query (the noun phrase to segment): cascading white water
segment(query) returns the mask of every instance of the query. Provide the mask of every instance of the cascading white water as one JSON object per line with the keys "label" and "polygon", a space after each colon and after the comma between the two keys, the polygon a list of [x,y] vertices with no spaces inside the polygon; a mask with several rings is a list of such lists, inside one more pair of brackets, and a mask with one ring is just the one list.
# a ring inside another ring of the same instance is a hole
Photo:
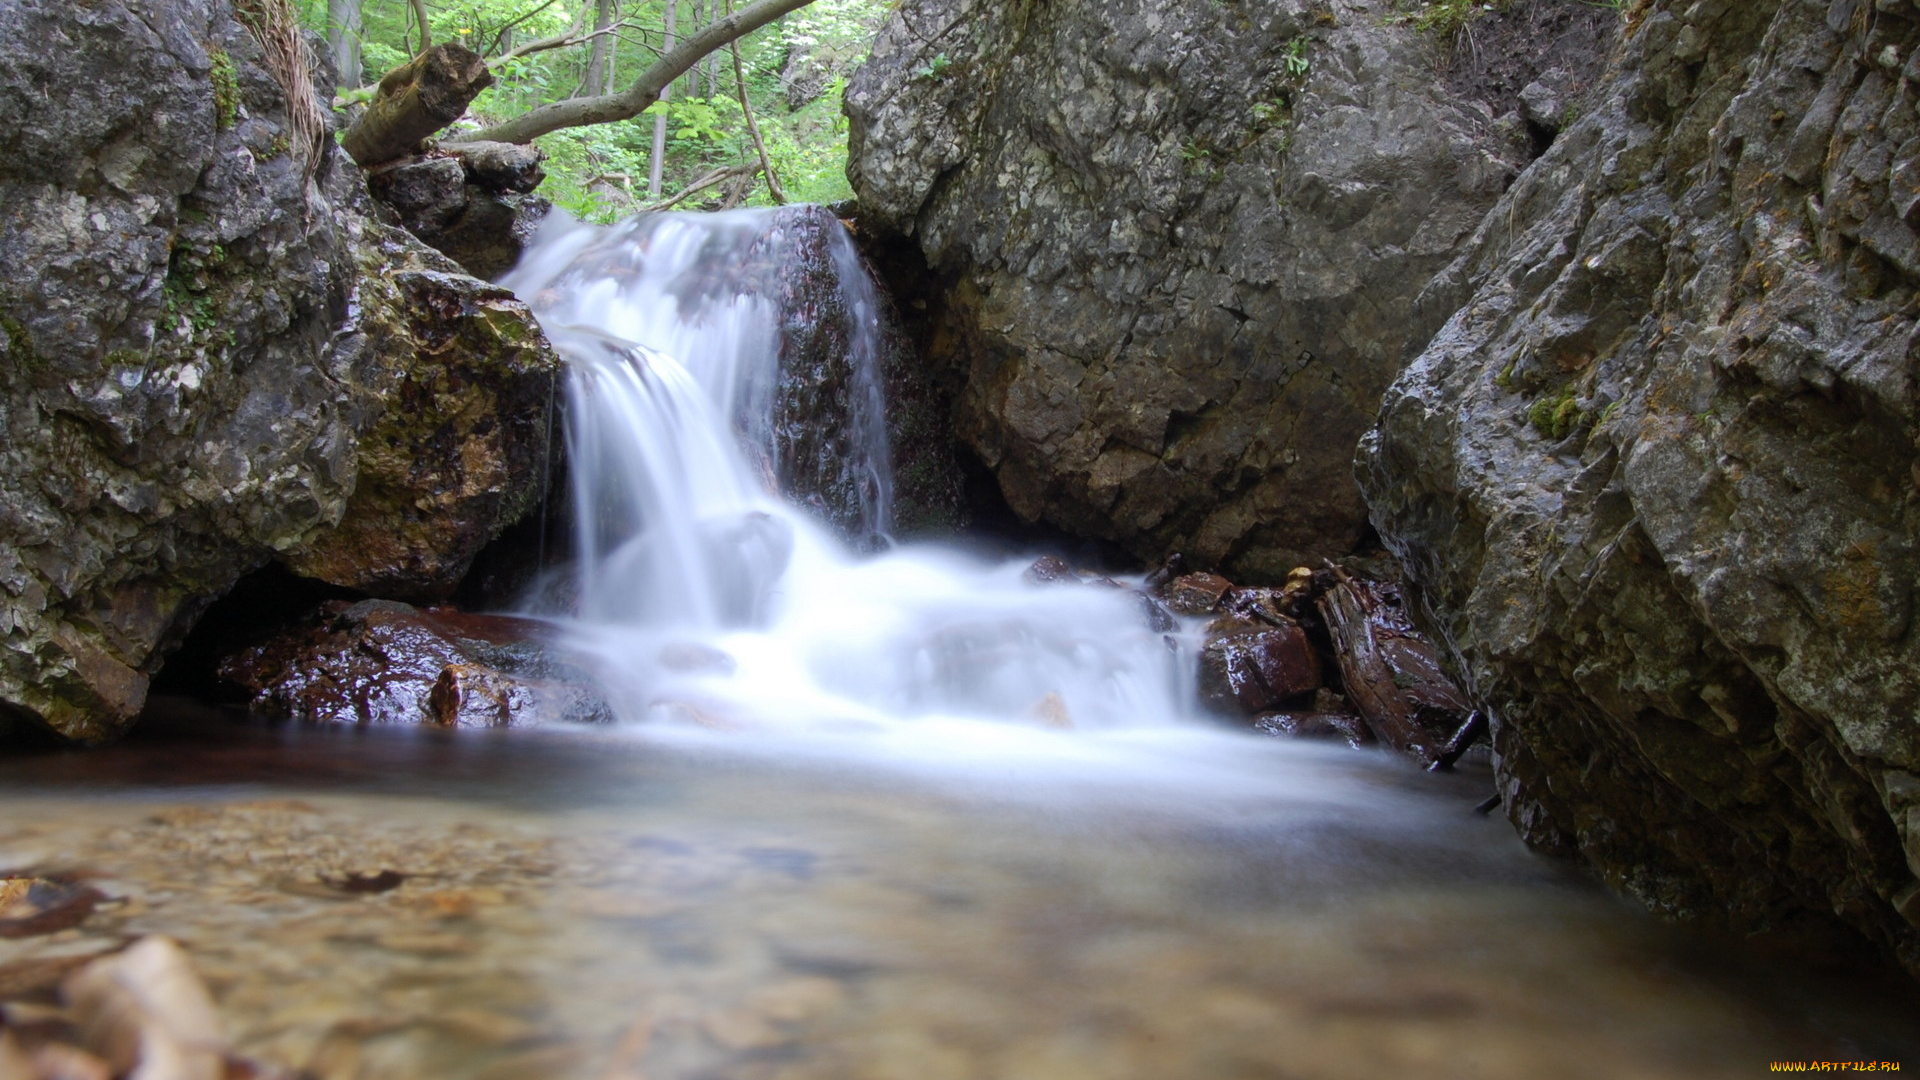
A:
{"label": "cascading white water", "polygon": [[[506,284],[530,304],[570,365],[568,439],[578,542],[575,640],[599,659],[616,707],[628,718],[689,719],[713,727],[871,726],[943,718],[1085,728],[1159,726],[1181,714],[1180,665],[1167,640],[1148,626],[1137,594],[1100,585],[1037,587],[1022,580],[1023,563],[988,564],[950,549],[909,545],[862,556],[823,525],[821,509],[781,497],[777,478],[795,470],[773,413],[796,375],[780,371],[783,323],[763,262],[783,252],[777,212],[737,211],[725,214],[655,214],[612,228],[551,220]],[[847,314],[845,377],[835,397],[844,427],[836,443],[859,506],[841,518],[855,534],[886,535],[891,492],[881,394],[878,301],[849,239],[836,226],[829,250],[843,291],[832,306]]]}

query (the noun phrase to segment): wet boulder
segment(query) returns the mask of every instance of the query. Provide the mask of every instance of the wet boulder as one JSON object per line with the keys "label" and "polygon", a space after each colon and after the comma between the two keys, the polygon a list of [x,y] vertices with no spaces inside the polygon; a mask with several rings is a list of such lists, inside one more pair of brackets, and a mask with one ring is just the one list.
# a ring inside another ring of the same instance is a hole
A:
{"label": "wet boulder", "polygon": [[590,674],[555,646],[549,626],[536,620],[418,608],[392,601],[332,602],[322,606],[306,623],[228,657],[219,667],[220,679],[248,695],[256,711],[310,721],[364,724],[421,724],[448,727],[528,726],[554,721],[593,723],[611,721],[613,712],[597,694]]}
{"label": "wet boulder", "polygon": [[360,304],[348,319],[362,359],[359,397],[372,418],[360,440],[355,488],[339,524],[282,556],[281,561],[298,574],[368,594],[424,602],[444,600],[459,585],[481,550],[505,528],[538,508],[556,466],[563,363],[522,304],[510,292],[468,276],[435,253],[412,245],[369,244],[355,248],[361,260]]}
{"label": "wet boulder", "polygon": [[[469,338],[463,313],[417,337],[410,310],[440,289],[398,281],[398,273],[457,275],[459,269],[380,220],[357,168],[340,156],[310,86],[334,85],[325,71],[307,79],[272,60],[260,26],[236,17],[230,5],[171,0],[134,4],[0,3],[0,104],[11,119],[0,171],[0,506],[0,735],[23,723],[88,743],[115,737],[138,715],[152,676],[210,603],[243,575],[283,555],[338,581],[379,578],[349,567],[357,546],[392,567],[385,534],[413,531],[416,550],[448,553],[414,563],[438,590],[476,540],[506,527],[538,488],[537,472],[517,450],[510,466],[464,477],[448,465],[487,443],[481,429],[499,427],[502,445],[525,445],[512,418],[484,414],[461,366],[434,342]],[[323,535],[400,474],[418,468],[429,475],[383,517],[330,547]],[[535,325],[489,297],[468,292],[479,319],[527,342],[508,366],[538,367]],[[504,394],[493,405],[515,410],[531,396]],[[444,482],[454,505],[432,503]],[[456,414],[451,428],[433,425],[443,411]]]}
{"label": "wet boulder", "polygon": [[1405,566],[1410,596],[1489,715],[1505,812],[1531,845],[1582,860],[1610,883],[1660,911],[1764,930],[1837,917],[1920,973],[1920,634],[1914,633],[1914,583],[1920,576],[1919,368],[1920,226],[1913,179],[1920,174],[1920,11],[1911,3],[1753,2],[1637,5],[1613,73],[1422,298],[1439,330],[1385,397],[1359,468],[1379,534]]}
{"label": "wet boulder", "polygon": [[1222,600],[1234,586],[1224,577],[1210,573],[1195,573],[1180,576],[1167,583],[1162,594],[1165,605],[1175,613],[1190,616],[1200,616],[1212,613],[1218,608]]}
{"label": "wet boulder", "polygon": [[1429,764],[1438,759],[1452,735],[1463,727],[1474,708],[1444,670],[1435,644],[1414,626],[1399,589],[1394,583],[1369,580],[1335,569],[1333,586],[1318,599],[1319,611],[1329,631],[1345,691],[1378,739]]}
{"label": "wet boulder", "polygon": [[1199,658],[1199,689],[1202,700],[1213,709],[1230,715],[1251,716],[1270,710],[1284,702],[1312,695],[1322,684],[1320,656],[1300,626],[1288,619],[1276,624],[1225,615],[1209,624]]}

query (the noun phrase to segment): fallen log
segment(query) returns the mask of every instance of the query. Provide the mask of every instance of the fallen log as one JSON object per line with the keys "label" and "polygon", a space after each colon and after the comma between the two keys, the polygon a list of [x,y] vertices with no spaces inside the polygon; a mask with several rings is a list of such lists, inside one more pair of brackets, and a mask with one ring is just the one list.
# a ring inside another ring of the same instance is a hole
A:
{"label": "fallen log", "polygon": [[342,138],[342,146],[361,167],[370,167],[418,152],[421,142],[460,117],[474,97],[492,83],[492,76],[483,57],[456,43],[442,43],[424,51],[412,61],[388,73],[380,82],[375,99]]}
{"label": "fallen log", "polygon": [[1333,567],[1334,585],[1320,598],[1318,606],[1332,638],[1346,693],[1380,741],[1431,764],[1441,756],[1450,736],[1465,724],[1473,707],[1443,671],[1433,645],[1413,627],[1394,586],[1356,577]]}

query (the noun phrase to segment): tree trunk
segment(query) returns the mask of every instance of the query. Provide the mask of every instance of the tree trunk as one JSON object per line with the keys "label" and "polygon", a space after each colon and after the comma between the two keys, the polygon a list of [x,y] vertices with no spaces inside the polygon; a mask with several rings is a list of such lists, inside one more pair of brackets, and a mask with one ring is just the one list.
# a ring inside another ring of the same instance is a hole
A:
{"label": "tree trunk", "polygon": [[330,57],[337,74],[337,87],[342,88],[357,88],[361,81],[362,0],[328,0],[327,38]]}
{"label": "tree trunk", "polygon": [[447,42],[427,50],[410,63],[392,71],[382,79],[374,101],[343,137],[342,146],[358,164],[367,168],[416,152],[422,141],[461,116],[472,99],[493,81],[484,59],[461,45]]}
{"label": "tree trunk", "polygon": [[588,64],[575,97],[597,96],[606,93],[610,86],[610,50],[614,35],[605,32],[612,26],[614,15],[614,0],[596,0],[594,30],[602,35],[594,38],[591,44]]}
{"label": "tree trunk", "polygon": [[[667,118],[664,110],[655,116],[649,171],[649,197],[658,200],[662,191]],[[673,55],[674,46],[676,11],[679,0],[669,0],[665,8],[663,42],[663,50],[667,56]],[[663,102],[670,100],[672,75],[667,77],[658,90],[656,100]]]}

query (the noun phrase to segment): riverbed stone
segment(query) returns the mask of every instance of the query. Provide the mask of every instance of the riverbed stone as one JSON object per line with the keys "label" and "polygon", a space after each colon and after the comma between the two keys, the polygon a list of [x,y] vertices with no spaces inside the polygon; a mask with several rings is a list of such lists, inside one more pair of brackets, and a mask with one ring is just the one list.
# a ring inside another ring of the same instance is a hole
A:
{"label": "riverbed stone", "polygon": [[[941,288],[927,315],[933,363],[958,383],[957,433],[1017,516],[1116,544],[1151,563],[1173,548],[1240,581],[1279,581],[1292,566],[1349,553],[1363,540],[1367,515],[1351,471],[1351,451],[1404,358],[1415,295],[1472,232],[1533,151],[1519,118],[1519,79],[1504,96],[1470,93],[1439,77],[1455,59],[1452,42],[1417,30],[1389,0],[1262,0],[1230,4],[1072,1],[1038,5],[972,0],[905,0],[882,27],[870,59],[849,84],[850,172],[865,226],[912,239]],[[1532,64],[1547,51],[1585,57],[1568,93],[1598,65],[1614,16],[1594,10],[1518,56]]]}
{"label": "riverbed stone", "polygon": [[1433,337],[1389,392],[1360,464],[1376,527],[1403,564],[1416,607],[1491,718],[1505,811],[1532,845],[1583,859],[1614,885],[1664,912],[1763,930],[1837,918],[1920,973],[1920,932],[1911,920],[1920,837],[1909,825],[1910,776],[1920,769],[1920,637],[1912,631],[1920,476],[1915,371],[1920,240],[1910,219],[1910,161],[1920,143],[1920,67],[1884,65],[1920,50],[1920,11],[1907,4],[1756,2],[1635,5],[1619,66],[1557,142],[1517,182],[1415,307]]}

